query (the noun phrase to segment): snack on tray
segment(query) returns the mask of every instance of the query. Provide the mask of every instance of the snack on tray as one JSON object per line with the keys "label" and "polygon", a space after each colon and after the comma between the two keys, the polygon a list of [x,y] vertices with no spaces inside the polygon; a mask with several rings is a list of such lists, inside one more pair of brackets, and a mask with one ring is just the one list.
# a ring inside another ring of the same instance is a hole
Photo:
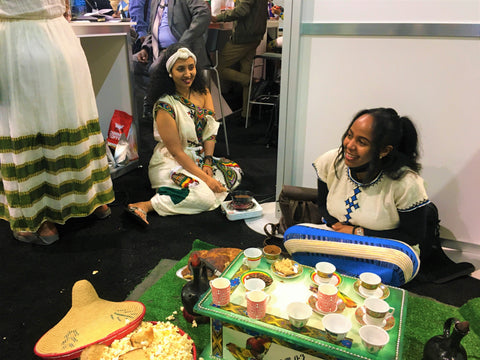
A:
{"label": "snack on tray", "polygon": [[148,360],[152,358],[166,360],[192,360],[193,356],[192,352],[193,346],[193,341],[185,334],[181,335],[176,326],[168,322],[159,322],[155,323],[149,322],[142,322],[140,326],[122,339],[116,340],[100,354],[95,353],[96,357],[90,356],[84,358],[84,353],[90,352],[90,346],[85,349],[80,360],[112,360],[117,359],[122,360]]}
{"label": "snack on tray", "polygon": [[274,263],[274,266],[275,270],[281,273],[286,276],[288,276],[296,274],[295,268],[294,265],[295,264],[293,260],[285,258],[281,260]]}
{"label": "snack on tray", "polygon": [[[235,258],[242,250],[235,248],[215,248],[210,250],[199,250],[194,252],[190,255],[189,262],[190,262],[194,253],[198,254],[199,257],[207,262],[212,265],[222,273],[225,269]],[[182,274],[183,278],[190,281],[193,277],[188,266],[182,270]],[[207,274],[209,279],[213,279],[215,277],[212,270],[208,269]]]}

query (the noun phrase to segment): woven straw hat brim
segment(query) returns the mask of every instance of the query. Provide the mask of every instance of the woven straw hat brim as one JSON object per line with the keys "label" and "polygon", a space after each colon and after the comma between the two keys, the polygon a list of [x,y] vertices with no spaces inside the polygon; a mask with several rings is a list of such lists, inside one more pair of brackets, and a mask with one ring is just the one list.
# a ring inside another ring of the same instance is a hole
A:
{"label": "woven straw hat brim", "polygon": [[92,344],[102,344],[109,345],[115,340],[123,337],[133,331],[141,322],[145,314],[145,307],[142,303],[135,301],[112,302],[100,299],[92,285],[86,279],[76,282],[72,290],[72,307],[62,320],[39,339],[34,349],[35,354],[45,359],[74,359],[79,357],[83,349]]}

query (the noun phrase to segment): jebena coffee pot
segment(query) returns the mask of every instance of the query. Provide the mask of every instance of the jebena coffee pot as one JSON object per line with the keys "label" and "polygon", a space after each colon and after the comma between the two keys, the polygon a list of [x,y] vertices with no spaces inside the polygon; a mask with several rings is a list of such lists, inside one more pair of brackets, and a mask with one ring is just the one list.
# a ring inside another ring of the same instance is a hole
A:
{"label": "jebena coffee pot", "polygon": [[[444,331],[443,335],[437,335],[428,340],[424,347],[423,360],[466,360],[467,356],[465,348],[460,343],[463,337],[469,333],[469,322],[465,321],[461,322],[457,319],[452,317],[446,320],[444,324]],[[450,332],[453,322],[453,330],[451,334]]]}

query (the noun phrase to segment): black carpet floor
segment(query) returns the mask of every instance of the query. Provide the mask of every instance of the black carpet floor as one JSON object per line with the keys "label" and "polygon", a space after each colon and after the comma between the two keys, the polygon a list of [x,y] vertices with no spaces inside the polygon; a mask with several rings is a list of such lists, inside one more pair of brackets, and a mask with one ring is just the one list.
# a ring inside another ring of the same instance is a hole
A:
{"label": "black carpet floor", "polygon": [[[0,359],[36,359],[33,348],[37,340],[66,314],[71,305],[71,289],[76,280],[87,279],[92,283],[100,297],[112,301],[123,301],[162,259],[180,259],[190,250],[193,240],[197,238],[218,246],[245,248],[262,245],[264,237],[248,228],[243,221],[229,221],[219,209],[198,215],[162,217],[155,214],[149,215],[150,227],[142,228],[124,214],[124,206],[129,203],[149,199],[153,193],[148,180],[146,165],[151,145],[148,140],[148,129],[151,123],[141,128],[143,142],[142,161],[144,165],[114,180],[116,200],[111,206],[113,215],[105,220],[98,220],[93,217],[69,220],[64,226],[58,226],[61,240],[50,246],[34,246],[14,241],[7,222],[0,222],[0,232],[2,240],[0,244],[1,259],[0,268]],[[252,121],[248,129],[232,115],[228,121],[228,132],[230,147],[230,158],[238,162],[245,172],[241,188],[251,190],[259,202],[269,202],[275,200],[276,146],[266,146],[265,139],[268,115]],[[480,282],[467,276],[442,285],[410,283],[410,290],[456,306],[462,306],[468,299],[480,296]],[[223,133],[221,128],[215,155],[226,155]]]}

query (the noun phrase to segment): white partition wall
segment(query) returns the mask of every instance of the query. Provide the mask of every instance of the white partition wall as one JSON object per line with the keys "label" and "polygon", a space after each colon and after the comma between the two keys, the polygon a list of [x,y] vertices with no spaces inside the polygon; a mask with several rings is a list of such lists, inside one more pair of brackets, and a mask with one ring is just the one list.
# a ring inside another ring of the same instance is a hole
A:
{"label": "white partition wall", "polygon": [[367,1],[315,0],[311,1],[285,1],[285,19],[282,76],[277,192],[283,184],[315,187],[316,179],[311,164],[318,155],[340,145],[340,138],[355,113],[361,109],[373,107],[393,107],[402,115],[408,115],[416,124],[420,133],[423,170],[421,174],[425,178],[429,195],[439,208],[442,228],[441,237],[480,246],[480,192],[478,188],[480,181],[480,39],[480,2],[464,0],[408,1]]}

